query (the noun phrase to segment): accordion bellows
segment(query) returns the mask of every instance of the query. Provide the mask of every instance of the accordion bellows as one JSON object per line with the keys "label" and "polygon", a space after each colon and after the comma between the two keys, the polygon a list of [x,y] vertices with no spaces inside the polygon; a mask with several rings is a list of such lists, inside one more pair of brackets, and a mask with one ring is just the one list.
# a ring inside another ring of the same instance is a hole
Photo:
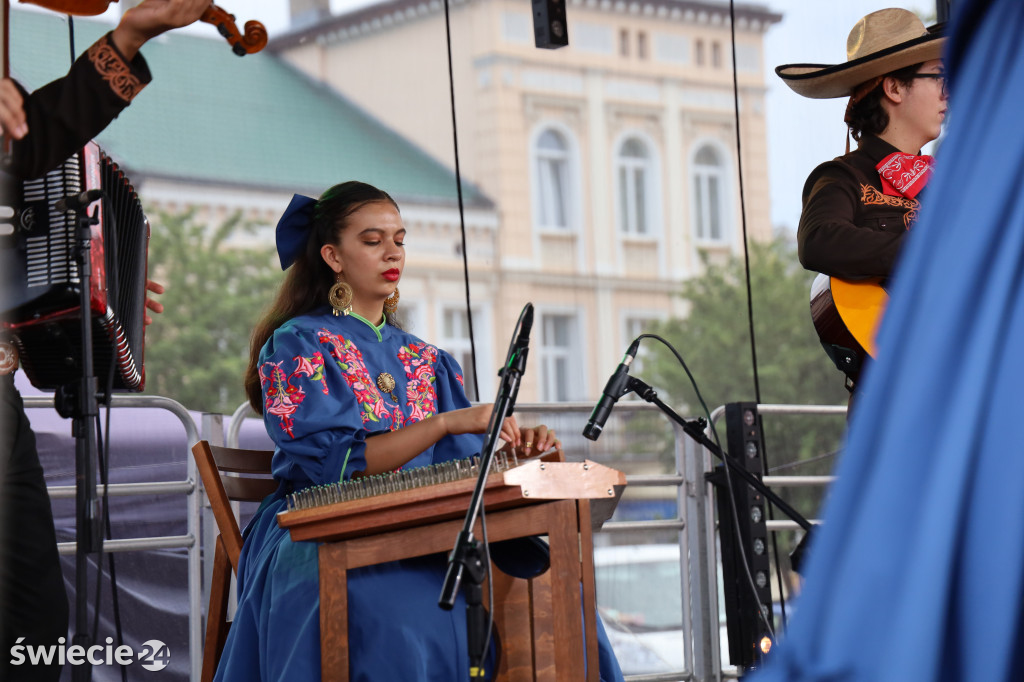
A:
{"label": "accordion bellows", "polygon": [[82,375],[82,307],[80,303],[81,278],[76,234],[77,216],[73,211],[61,212],[54,207],[57,200],[92,189],[102,189],[103,197],[89,208],[90,216],[95,212],[97,222],[91,226],[89,300],[94,372],[101,390],[112,378],[114,390],[142,391],[144,384],[143,348],[149,224],[133,186],[121,169],[92,142],[83,151],[40,179],[22,183],[21,196],[14,207],[14,233],[2,236],[0,257],[8,273],[0,304],[6,330],[14,336],[25,373],[36,388],[53,389],[77,381]]}

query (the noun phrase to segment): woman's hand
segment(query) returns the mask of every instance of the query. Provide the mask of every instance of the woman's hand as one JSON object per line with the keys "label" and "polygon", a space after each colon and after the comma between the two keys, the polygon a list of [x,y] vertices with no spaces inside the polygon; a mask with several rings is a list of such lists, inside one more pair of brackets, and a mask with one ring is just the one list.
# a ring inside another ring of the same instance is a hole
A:
{"label": "woman's hand", "polygon": [[562,448],[561,441],[555,437],[555,431],[544,425],[537,425],[537,426],[521,430],[522,448],[523,457],[528,457],[542,454],[553,448],[557,453],[562,453]]}
{"label": "woman's hand", "polygon": [[[447,434],[473,433],[480,434],[486,433],[493,410],[493,405],[487,404],[443,413],[439,415],[444,419]],[[511,416],[505,419],[499,436],[512,445],[518,446],[521,440],[520,433],[515,417]]]}
{"label": "woman's hand", "polygon": [[[480,434],[487,432],[493,408],[490,404],[441,413],[399,429],[367,439],[365,453],[367,465],[361,475],[372,475],[397,469],[447,435],[471,433]],[[500,437],[511,443],[519,443],[520,433],[514,417],[508,417],[503,424]]]}

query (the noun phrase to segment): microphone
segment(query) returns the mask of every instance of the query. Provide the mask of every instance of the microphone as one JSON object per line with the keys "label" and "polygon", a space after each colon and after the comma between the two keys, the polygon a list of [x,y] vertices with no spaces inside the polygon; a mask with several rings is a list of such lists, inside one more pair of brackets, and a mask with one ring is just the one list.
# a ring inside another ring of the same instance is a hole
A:
{"label": "microphone", "polygon": [[528,349],[529,343],[529,338],[532,328],[534,313],[534,309],[532,303],[527,303],[523,315],[523,319],[520,328],[520,332],[515,343],[515,347],[517,351]]}
{"label": "microphone", "polygon": [[103,189],[90,189],[77,194],[67,196],[57,200],[54,205],[54,209],[58,212],[77,211],[83,210],[96,200],[100,199],[103,195]]}
{"label": "microphone", "polygon": [[626,391],[626,384],[629,377],[629,366],[635,358],[639,344],[639,337],[630,346],[618,367],[608,381],[604,389],[603,394],[592,412],[583,432],[583,436],[593,441],[598,439],[611,412],[616,402]]}
{"label": "microphone", "polygon": [[[529,347],[529,338],[533,323],[534,311],[532,303],[527,302],[521,314],[521,321],[518,334],[513,344],[505,367],[502,371],[510,387],[509,406],[508,414],[512,415],[517,400],[519,387],[519,379],[525,373],[526,363]],[[511,375],[506,372],[515,372],[515,381]]]}

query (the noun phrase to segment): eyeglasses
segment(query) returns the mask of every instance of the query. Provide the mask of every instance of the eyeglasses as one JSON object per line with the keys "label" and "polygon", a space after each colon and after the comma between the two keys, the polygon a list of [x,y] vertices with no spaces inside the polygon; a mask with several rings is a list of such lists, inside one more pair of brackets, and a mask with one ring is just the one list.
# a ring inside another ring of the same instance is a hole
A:
{"label": "eyeglasses", "polygon": [[941,93],[943,97],[948,97],[948,83],[945,73],[918,73],[911,76],[914,79],[923,78],[937,81],[941,88]]}

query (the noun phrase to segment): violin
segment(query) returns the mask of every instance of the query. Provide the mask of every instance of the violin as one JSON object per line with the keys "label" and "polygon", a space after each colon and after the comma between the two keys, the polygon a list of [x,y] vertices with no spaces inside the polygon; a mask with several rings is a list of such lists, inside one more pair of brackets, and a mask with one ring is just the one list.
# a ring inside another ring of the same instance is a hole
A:
{"label": "violin", "polygon": [[[263,50],[268,41],[267,31],[261,22],[253,20],[247,21],[244,25],[244,34],[239,31],[233,15],[215,4],[211,3],[202,14],[200,21],[212,24],[227,41],[236,55],[243,56]],[[88,16],[95,16],[105,12],[109,4],[118,0],[19,0],[23,2],[28,2],[64,14]]]}
{"label": "violin", "polygon": [[216,5],[211,3],[200,17],[200,21],[212,24],[227,41],[236,55],[243,56],[260,51],[267,45],[268,35],[264,26],[260,21],[250,20],[244,24],[244,33],[240,34],[233,15]]}

